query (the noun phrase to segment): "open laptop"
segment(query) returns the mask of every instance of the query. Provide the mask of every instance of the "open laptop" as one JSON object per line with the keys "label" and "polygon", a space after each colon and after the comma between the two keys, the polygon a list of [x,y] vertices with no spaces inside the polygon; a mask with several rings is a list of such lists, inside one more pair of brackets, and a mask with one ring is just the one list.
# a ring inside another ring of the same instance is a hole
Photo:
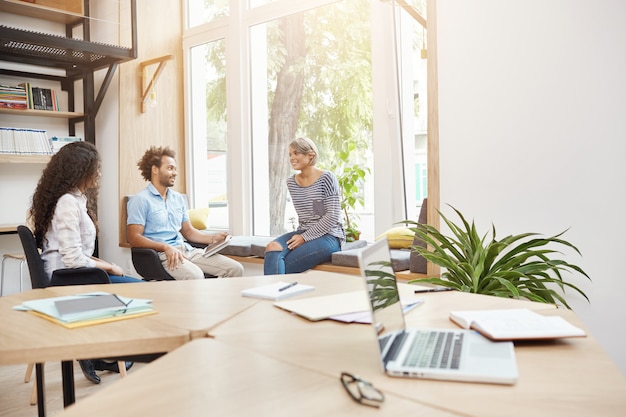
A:
{"label": "open laptop", "polygon": [[381,363],[386,373],[391,376],[503,384],[515,384],[518,375],[513,342],[493,342],[473,330],[453,329],[406,328],[398,291],[396,279],[391,264],[389,246],[386,238],[382,238],[361,251],[359,255],[359,263],[368,293],[372,311],[372,325],[376,332],[379,343]]}

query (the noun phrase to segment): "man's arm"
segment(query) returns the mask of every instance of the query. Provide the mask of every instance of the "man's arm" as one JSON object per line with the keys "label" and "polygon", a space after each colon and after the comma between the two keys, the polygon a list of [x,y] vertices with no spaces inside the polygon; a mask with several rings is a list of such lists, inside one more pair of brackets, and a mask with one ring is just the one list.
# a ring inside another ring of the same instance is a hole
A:
{"label": "man's arm", "polygon": [[209,245],[216,243],[221,242],[227,237],[228,233],[223,232],[215,234],[211,234],[203,232],[197,229],[192,225],[190,221],[182,222],[181,229],[181,234],[187,241],[192,242]]}
{"label": "man's arm", "polygon": [[127,227],[128,242],[133,247],[147,248],[156,250],[158,252],[165,252],[168,262],[168,268],[174,269],[183,261],[184,257],[181,251],[166,243],[162,242],[158,242],[143,236],[144,226],[137,224],[129,224]]}

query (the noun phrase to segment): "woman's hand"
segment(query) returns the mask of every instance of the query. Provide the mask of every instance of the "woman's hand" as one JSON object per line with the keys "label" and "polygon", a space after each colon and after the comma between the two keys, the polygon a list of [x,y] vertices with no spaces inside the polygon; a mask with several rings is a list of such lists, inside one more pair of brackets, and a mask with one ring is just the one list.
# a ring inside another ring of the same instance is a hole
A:
{"label": "woman's hand", "polygon": [[119,276],[124,276],[124,272],[122,268],[119,266],[115,264],[111,264],[110,274],[112,275]]}
{"label": "woman's hand", "polygon": [[301,245],[305,242],[304,238],[299,234],[294,234],[287,242],[288,249],[292,250]]}

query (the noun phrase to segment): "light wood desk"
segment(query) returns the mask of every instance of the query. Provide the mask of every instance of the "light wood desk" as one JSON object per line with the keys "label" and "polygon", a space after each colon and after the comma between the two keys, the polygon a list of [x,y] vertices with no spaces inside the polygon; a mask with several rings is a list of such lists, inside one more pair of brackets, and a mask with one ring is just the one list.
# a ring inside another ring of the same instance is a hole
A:
{"label": "light wood desk", "polygon": [[[317,271],[292,276],[236,278],[181,282],[156,282],[136,284],[115,284],[114,292],[129,297],[152,298],[158,314],[109,324],[70,330],[25,313],[12,311],[11,307],[24,300],[93,291],[111,291],[112,286],[53,287],[0,298],[0,364],[101,357],[171,350],[201,336],[214,337],[221,347],[207,347],[207,355],[182,353],[170,361],[167,355],[128,378],[86,400],[85,404],[108,404],[100,412],[124,415],[129,404],[145,410],[153,400],[160,407],[171,401],[173,407],[184,407],[190,401],[189,416],[202,414],[216,403],[229,412],[241,408],[241,416],[251,406],[243,400],[256,394],[250,390],[258,389],[264,394],[256,398],[255,407],[276,406],[276,400],[267,400],[269,392],[279,392],[282,397],[290,395],[291,381],[301,407],[296,408],[301,415],[309,403],[326,410],[326,403],[352,402],[342,390],[338,377],[341,371],[352,372],[372,382],[389,397],[410,401],[423,410],[435,410],[432,415],[507,416],[549,415],[554,416],[622,415],[626,405],[626,380],[592,336],[551,342],[516,344],[516,353],[520,376],[517,385],[509,386],[392,378],[385,376],[378,365],[375,336],[370,326],[323,321],[312,323],[273,306],[273,301],[241,297],[240,289],[282,280],[294,280],[317,287],[313,293],[302,294],[301,298],[365,289],[361,277]],[[451,309],[527,307],[545,314],[560,314],[576,325],[584,327],[573,312],[538,303],[452,292],[417,294],[427,301],[406,316],[408,326],[455,327],[447,318]],[[151,393],[145,400],[135,395],[128,397],[123,392],[135,386],[135,380]],[[184,366],[187,371],[180,371],[181,385],[169,384],[171,367]],[[411,295],[415,286],[400,284],[402,295]],[[202,402],[208,391],[214,391],[220,400]],[[314,388],[295,383],[310,377]],[[394,403],[390,410],[402,409],[403,403]],[[326,390],[327,381],[334,381],[332,392]],[[257,366],[251,371],[245,368],[248,361]],[[161,370],[168,376],[153,378]],[[129,401],[107,400],[113,398],[125,398]],[[84,407],[93,414],[96,407]],[[368,411],[359,405],[359,413]],[[238,351],[236,360],[230,353]]]}
{"label": "light wood desk", "polygon": [[[279,360],[336,378],[342,370],[357,374],[370,381],[385,392],[416,400],[431,407],[441,407],[453,413],[484,417],[548,415],[553,416],[622,416],[626,407],[626,379],[592,336],[554,341],[517,343],[515,348],[519,371],[519,380],[514,386],[393,378],[383,375],[377,359],[376,338],[370,325],[343,324],[327,321],[313,323],[274,307],[271,301],[259,303],[210,332],[219,341],[235,346],[243,347]],[[579,327],[585,327],[573,312],[544,304],[454,292],[441,292],[415,295],[426,300],[424,304],[406,315],[407,327],[456,327],[448,318],[448,312],[453,309],[516,308],[520,307],[531,308],[542,314],[562,316]],[[415,287],[400,283],[402,295],[410,295]]]}
{"label": "light wood desk", "polygon": [[110,417],[135,417],[140,415],[197,417],[212,416],[244,417],[255,416],[289,417],[328,416],[396,416],[411,415],[437,417],[451,417],[460,415],[437,409],[388,393],[380,410],[355,403],[343,389],[338,377],[333,377],[214,340],[205,338],[193,341],[97,393],[65,409],[58,417]]}

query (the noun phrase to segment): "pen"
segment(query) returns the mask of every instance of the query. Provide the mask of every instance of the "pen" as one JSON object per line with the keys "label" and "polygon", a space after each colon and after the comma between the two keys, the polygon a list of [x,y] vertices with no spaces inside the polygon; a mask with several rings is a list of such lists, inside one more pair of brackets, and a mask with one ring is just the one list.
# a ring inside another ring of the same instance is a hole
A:
{"label": "pen", "polygon": [[283,291],[292,287],[298,284],[297,282],[293,282],[289,284],[282,287],[277,290],[279,291]]}
{"label": "pen", "polygon": [[440,287],[442,288],[437,288],[425,289],[415,290],[414,293],[427,293],[436,292],[449,291],[453,291],[454,289],[455,288],[444,287]]}

